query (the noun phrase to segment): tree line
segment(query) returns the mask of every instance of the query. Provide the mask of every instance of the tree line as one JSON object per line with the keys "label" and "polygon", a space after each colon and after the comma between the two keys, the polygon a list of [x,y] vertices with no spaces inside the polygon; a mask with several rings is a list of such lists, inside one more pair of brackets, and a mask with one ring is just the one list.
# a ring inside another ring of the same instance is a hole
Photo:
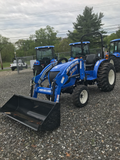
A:
{"label": "tree line", "polygon": [[[68,30],[67,36],[66,38],[58,37],[57,36],[58,31],[54,31],[56,30],[52,27],[48,25],[44,28],[40,28],[40,29],[35,31],[35,34],[29,36],[28,40],[20,39],[14,44],[10,42],[9,38],[3,37],[5,36],[0,35],[0,52],[2,57],[2,61],[5,62],[11,62],[14,56],[15,51],[16,52],[16,56],[19,57],[24,56],[28,56],[35,55],[35,47],[39,46],[54,45],[55,47],[55,53],[65,52],[70,51],[70,48],[69,43],[75,42],[79,42],[84,34],[87,34],[93,32],[101,32],[103,35],[104,39],[104,43],[105,45],[109,45],[109,43],[112,39],[119,38],[120,36],[120,27],[116,32],[109,35],[106,35],[107,31],[103,30],[102,18],[104,17],[104,14],[100,12],[99,14],[97,13],[93,13],[93,7],[90,8],[86,6],[84,10],[83,11],[83,15],[79,14],[76,19],[76,22],[73,23],[73,32],[72,32]],[[86,38],[85,40],[89,40],[91,43],[92,41],[92,40],[96,38],[92,37],[91,39]]]}

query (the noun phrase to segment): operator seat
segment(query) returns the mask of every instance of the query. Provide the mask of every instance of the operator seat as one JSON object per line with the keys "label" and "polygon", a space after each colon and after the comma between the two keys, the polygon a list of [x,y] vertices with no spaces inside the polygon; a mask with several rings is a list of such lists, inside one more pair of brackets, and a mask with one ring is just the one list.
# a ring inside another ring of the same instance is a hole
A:
{"label": "operator seat", "polygon": [[86,70],[93,70],[94,68],[95,63],[101,58],[98,56],[98,52],[97,54],[91,54],[86,56]]}

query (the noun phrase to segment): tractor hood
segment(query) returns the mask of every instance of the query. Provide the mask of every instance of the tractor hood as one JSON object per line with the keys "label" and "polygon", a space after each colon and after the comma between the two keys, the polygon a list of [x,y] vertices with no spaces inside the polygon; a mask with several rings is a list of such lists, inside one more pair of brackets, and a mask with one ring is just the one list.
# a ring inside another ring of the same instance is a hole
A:
{"label": "tractor hood", "polygon": [[[59,82],[59,77],[61,80],[60,76],[64,77],[79,73],[79,66],[78,65],[80,64],[80,60],[79,59],[75,59],[75,60],[60,64],[59,64],[51,69],[49,75],[49,83],[51,84],[52,83],[54,78],[57,76],[59,76],[57,78]],[[82,66],[82,63],[81,64]]]}
{"label": "tractor hood", "polygon": [[63,63],[56,66],[51,69],[52,72],[56,72],[57,71],[61,72],[70,65],[72,61],[64,63]]}

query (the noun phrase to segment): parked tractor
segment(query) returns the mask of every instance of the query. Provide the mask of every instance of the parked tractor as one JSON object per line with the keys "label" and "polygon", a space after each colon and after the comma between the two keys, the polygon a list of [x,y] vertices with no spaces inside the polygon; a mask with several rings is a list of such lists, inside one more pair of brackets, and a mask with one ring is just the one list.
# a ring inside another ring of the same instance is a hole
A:
{"label": "parked tractor", "polygon": [[[84,57],[85,59],[78,57],[77,59],[69,60],[68,62],[60,64],[57,60],[53,61],[44,68],[40,74],[32,78],[31,83],[31,88],[30,93],[31,97],[27,97],[15,95],[0,109],[0,112],[4,112],[7,116],[35,130],[52,130],[60,126],[60,97],[62,93],[66,93],[73,94],[73,102],[76,107],[84,107],[88,102],[89,98],[89,94],[88,85],[93,85],[97,84],[98,87],[101,91],[108,92],[113,90],[115,85],[116,79],[116,74],[114,66],[106,59],[104,59],[103,44],[102,37],[101,33],[98,32],[94,34],[100,35],[101,41],[101,52],[96,54],[90,54]],[[45,94],[49,101],[44,101],[37,98],[39,94]],[[81,44],[82,54],[83,56],[83,51],[84,47],[83,43],[83,39],[86,35],[87,37],[93,34],[88,34],[81,37]],[[50,81],[48,87],[44,87],[42,82],[46,80]]]}
{"label": "parked tractor", "polygon": [[120,39],[115,39],[111,41],[110,40],[109,54],[108,52],[109,55],[110,64],[111,63],[114,65],[117,72],[120,71]]}
{"label": "parked tractor", "polygon": [[54,46],[38,46],[40,47],[35,47],[36,53],[36,61],[33,66],[33,75],[37,75],[40,74],[41,71],[52,61],[57,58],[55,54],[54,53]]}

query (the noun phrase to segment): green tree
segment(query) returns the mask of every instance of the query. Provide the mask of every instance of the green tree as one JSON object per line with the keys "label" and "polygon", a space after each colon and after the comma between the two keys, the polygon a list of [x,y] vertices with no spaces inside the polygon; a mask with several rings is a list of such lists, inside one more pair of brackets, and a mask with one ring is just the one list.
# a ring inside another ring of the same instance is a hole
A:
{"label": "green tree", "polygon": [[1,34],[0,37],[0,53],[3,49],[4,48],[7,46],[5,45],[9,43],[8,40],[9,42],[9,38],[3,37]]}
{"label": "green tree", "polygon": [[114,33],[112,33],[112,34],[105,37],[104,39],[104,43],[105,45],[109,45],[110,41],[117,38],[117,35]]}
{"label": "green tree", "polygon": [[56,34],[57,36],[57,31],[54,31],[54,28],[49,26],[48,24],[46,27],[47,28],[40,28],[38,31],[37,29],[35,33],[35,37],[37,41],[36,45],[37,44],[39,46],[50,45],[54,45],[56,43],[57,39]]}
{"label": "green tree", "polygon": [[117,39],[118,38],[120,38],[120,26],[117,32],[116,30]]}
{"label": "green tree", "polygon": [[[62,38],[64,39],[60,38],[62,39],[57,43],[55,45],[55,53],[60,53],[59,56],[59,58],[64,57],[69,58],[70,56],[70,48],[69,43],[72,41],[68,38]],[[62,52],[64,53],[61,53]]]}
{"label": "green tree", "polygon": [[16,47],[16,51],[17,57],[25,56],[34,55],[35,55],[35,47],[40,46],[50,45],[54,45],[58,43],[59,43],[60,40],[61,39],[56,37],[57,33],[57,31],[54,31],[54,28],[49,26],[46,26],[46,28],[41,28],[38,30],[36,30],[34,35],[30,35],[29,39],[26,40],[20,39],[14,44],[18,47]]}
{"label": "green tree", "polygon": [[14,53],[14,45],[13,44],[9,42],[9,38],[3,37],[1,34],[0,36],[0,61],[1,67],[3,70],[2,60],[3,62],[10,61],[11,61],[12,54]]}
{"label": "green tree", "polygon": [[15,46],[11,43],[10,42],[6,44],[6,45],[1,52],[2,54],[2,58],[3,62],[12,62],[12,60],[14,57],[15,56],[14,53]]}
{"label": "green tree", "polygon": [[109,45],[111,40],[115,39],[120,38],[120,29],[119,29],[115,32],[117,33],[113,33],[109,35],[107,35],[104,39],[105,46],[106,45],[110,46]]}
{"label": "green tree", "polygon": [[83,12],[83,15],[81,15],[79,14],[76,19],[76,23],[75,21],[73,24],[74,31],[72,32],[71,33],[68,29],[69,34],[68,32],[68,37],[72,39],[72,41],[80,41],[82,36],[85,34],[89,34],[88,33],[100,31],[102,33],[106,33],[102,28],[103,24],[102,23],[102,18],[104,17],[103,13],[100,12],[99,14],[97,13],[98,14],[93,13],[93,7],[90,8],[86,6]]}
{"label": "green tree", "polygon": [[19,40],[15,43],[17,47],[16,51],[17,55],[17,57],[26,56],[30,56],[35,54],[34,47],[35,49],[35,43],[34,39],[31,38],[31,35],[30,38],[26,40],[21,39]]}
{"label": "green tree", "polygon": [[60,40],[59,43],[55,44],[55,51],[58,52],[63,52],[70,51],[70,48],[69,43],[72,41],[68,38],[64,38]]}
{"label": "green tree", "polygon": [[25,56],[24,49],[25,45],[25,41],[27,40],[20,39],[14,44],[17,46],[16,49],[16,56],[18,57]]}

